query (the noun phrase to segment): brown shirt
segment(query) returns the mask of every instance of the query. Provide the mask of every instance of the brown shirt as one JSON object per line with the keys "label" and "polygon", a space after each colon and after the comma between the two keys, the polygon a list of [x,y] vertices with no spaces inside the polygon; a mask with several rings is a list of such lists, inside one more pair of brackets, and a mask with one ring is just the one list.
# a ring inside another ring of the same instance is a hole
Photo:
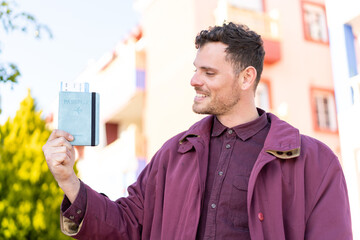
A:
{"label": "brown shirt", "polygon": [[214,117],[214,120],[210,143],[209,161],[207,178],[203,206],[197,235],[197,239],[250,239],[248,225],[247,202],[247,195],[248,181],[254,164],[263,146],[266,137],[270,128],[270,124],[264,111],[259,110],[260,117],[253,121],[232,128],[228,128],[223,125]]}

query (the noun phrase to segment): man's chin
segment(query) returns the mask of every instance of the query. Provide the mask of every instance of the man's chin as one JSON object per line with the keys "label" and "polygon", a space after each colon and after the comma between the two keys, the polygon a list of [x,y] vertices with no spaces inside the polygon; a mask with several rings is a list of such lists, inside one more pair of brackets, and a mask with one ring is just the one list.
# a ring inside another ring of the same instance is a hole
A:
{"label": "man's chin", "polygon": [[198,112],[194,111],[194,113],[202,115],[207,115],[211,113],[203,112]]}
{"label": "man's chin", "polygon": [[194,105],[192,109],[194,113],[199,114],[211,114],[208,110],[204,109],[200,109],[195,106]]}

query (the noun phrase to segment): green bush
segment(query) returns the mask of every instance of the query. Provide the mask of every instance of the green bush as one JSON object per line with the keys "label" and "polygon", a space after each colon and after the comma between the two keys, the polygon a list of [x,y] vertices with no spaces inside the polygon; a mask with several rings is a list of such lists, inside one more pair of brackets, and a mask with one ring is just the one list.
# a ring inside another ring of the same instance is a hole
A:
{"label": "green bush", "polygon": [[46,142],[50,134],[45,122],[41,117],[41,112],[36,110],[35,104],[29,90],[28,96],[21,102],[20,107],[13,119],[9,118],[5,124],[0,127],[0,234],[0,239],[47,239],[45,240],[70,239],[61,233],[59,221],[59,208],[63,196],[64,195],[49,171],[42,151],[42,147]]}

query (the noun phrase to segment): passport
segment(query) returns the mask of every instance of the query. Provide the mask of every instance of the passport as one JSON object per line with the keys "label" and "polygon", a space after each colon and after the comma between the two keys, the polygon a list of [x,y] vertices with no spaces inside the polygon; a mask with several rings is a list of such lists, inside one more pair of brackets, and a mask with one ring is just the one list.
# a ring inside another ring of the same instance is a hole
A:
{"label": "passport", "polygon": [[66,90],[64,91],[60,91],[59,96],[58,129],[63,130],[69,133],[74,136],[74,140],[70,143],[75,146],[95,146],[99,144],[99,102],[100,98],[99,94],[95,92],[81,91],[73,91],[77,89],[70,89],[71,91]]}

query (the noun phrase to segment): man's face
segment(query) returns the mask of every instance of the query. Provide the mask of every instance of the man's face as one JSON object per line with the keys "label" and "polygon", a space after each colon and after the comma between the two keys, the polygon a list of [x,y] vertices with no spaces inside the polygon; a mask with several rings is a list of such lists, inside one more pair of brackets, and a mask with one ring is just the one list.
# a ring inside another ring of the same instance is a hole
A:
{"label": "man's face", "polygon": [[201,114],[213,114],[218,116],[229,115],[236,112],[236,108],[238,107],[240,99],[241,91],[239,78],[235,76],[232,64],[228,61],[226,61],[226,54],[225,49],[228,46],[220,42],[211,43],[211,42],[207,43],[198,50],[194,63],[195,69],[196,67],[195,73],[191,80],[191,85],[195,88],[196,94],[193,105],[193,112]]}

